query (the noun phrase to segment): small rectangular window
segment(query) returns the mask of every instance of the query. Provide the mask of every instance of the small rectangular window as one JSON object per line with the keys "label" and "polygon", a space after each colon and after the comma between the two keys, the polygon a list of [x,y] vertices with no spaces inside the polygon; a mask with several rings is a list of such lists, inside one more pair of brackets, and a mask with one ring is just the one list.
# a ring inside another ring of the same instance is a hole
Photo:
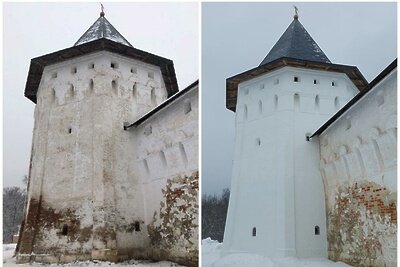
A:
{"label": "small rectangular window", "polygon": [[131,69],[131,73],[137,73],[137,68],[136,67],[132,67]]}
{"label": "small rectangular window", "polygon": [[89,69],[94,69],[94,63],[90,63],[89,65]]}
{"label": "small rectangular window", "polygon": [[278,78],[274,80],[274,85],[280,84],[279,83],[279,79]]}
{"label": "small rectangular window", "polygon": [[72,67],[71,72],[72,74],[76,74],[77,72],[77,67],[73,66],[75,67]]}
{"label": "small rectangular window", "polygon": [[294,82],[299,82],[300,81],[299,77],[295,76],[294,78]]}
{"label": "small rectangular window", "polygon": [[319,84],[319,81],[316,79],[314,79],[314,84]]}
{"label": "small rectangular window", "polygon": [[111,68],[116,69],[118,68],[118,64],[114,62],[110,62],[112,63],[110,64]]}
{"label": "small rectangular window", "polygon": [[337,86],[337,83],[334,81],[332,81],[331,84],[331,86]]}

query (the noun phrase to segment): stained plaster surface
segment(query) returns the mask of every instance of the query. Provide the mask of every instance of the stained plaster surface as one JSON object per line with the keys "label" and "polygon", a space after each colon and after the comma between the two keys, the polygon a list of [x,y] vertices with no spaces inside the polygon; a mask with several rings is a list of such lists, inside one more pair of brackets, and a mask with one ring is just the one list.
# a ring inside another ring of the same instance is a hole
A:
{"label": "stained plaster surface", "polygon": [[[113,261],[128,258],[150,258],[165,259],[164,255],[147,248],[151,241],[146,230],[149,222],[146,215],[160,210],[152,206],[147,207],[147,203],[162,201],[161,186],[145,191],[144,185],[146,177],[139,175],[140,171],[135,161],[141,157],[135,137],[135,130],[125,131],[123,126],[136,120],[165,100],[167,94],[159,67],[107,52],[100,52],[48,66],[44,70],[38,93],[38,100],[35,110],[35,122],[33,134],[32,158],[29,176],[28,200],[18,252],[19,261],[24,262],[33,260],[43,262],[69,262],[75,260],[99,259]],[[168,178],[173,179],[193,174],[197,169],[197,160],[189,166],[180,165],[167,177],[162,177],[165,185]],[[182,129],[160,123],[157,127],[170,129],[171,138]],[[197,149],[186,148],[187,157],[191,160],[197,158]],[[177,119],[182,114],[165,111],[164,116]],[[197,117],[190,115],[190,120],[196,120],[193,124],[197,126]],[[155,141],[151,145],[155,150],[160,144]],[[182,143],[190,142],[183,138]],[[171,158],[178,157],[172,153]],[[65,227],[67,234],[63,233]]]}
{"label": "stained plaster surface", "polygon": [[397,169],[396,165],[397,157],[397,105],[396,101],[397,87],[397,68],[389,74],[324,132],[320,135],[320,149],[321,157],[320,166],[324,182],[328,231],[328,238],[329,258],[333,260],[340,260],[355,266],[396,266],[397,210]]}

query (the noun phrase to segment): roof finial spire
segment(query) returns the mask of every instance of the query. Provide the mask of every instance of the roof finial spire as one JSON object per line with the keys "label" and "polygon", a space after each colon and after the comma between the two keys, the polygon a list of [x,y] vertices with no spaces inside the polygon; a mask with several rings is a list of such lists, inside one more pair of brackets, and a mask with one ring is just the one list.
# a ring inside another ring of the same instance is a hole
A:
{"label": "roof finial spire", "polygon": [[101,9],[100,16],[103,17],[105,16],[104,7],[102,3],[100,3],[101,7]]}
{"label": "roof finial spire", "polygon": [[298,15],[298,8],[295,6],[293,6],[295,11],[294,19],[297,20],[299,16]]}

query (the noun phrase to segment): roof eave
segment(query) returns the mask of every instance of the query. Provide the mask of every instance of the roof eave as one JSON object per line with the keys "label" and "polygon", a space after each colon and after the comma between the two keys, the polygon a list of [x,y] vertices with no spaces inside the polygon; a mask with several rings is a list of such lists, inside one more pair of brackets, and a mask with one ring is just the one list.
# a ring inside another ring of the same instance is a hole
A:
{"label": "roof eave", "polygon": [[317,62],[313,61],[301,60],[293,58],[282,57],[266,64],[259,66],[245,72],[235,75],[231,77],[226,80],[226,105],[227,109],[235,112],[236,108],[238,87],[239,83],[246,81],[263,74],[267,73],[271,71],[288,66],[318,70],[334,72],[338,72],[345,73],[358,89],[361,91],[368,85],[368,83],[357,67],[353,66],[342,65],[329,63]]}
{"label": "roof eave", "polygon": [[161,70],[167,91],[168,97],[172,96],[179,91],[174,66],[172,60],[161,57],[138,49],[121,44],[105,38],[100,39],[89,42],[61,50],[55,52],[31,59],[31,61],[24,93],[25,97],[36,103],[36,96],[43,72],[45,66],[57,63],[84,55],[100,51],[106,51],[115,53],[154,65],[159,66]]}

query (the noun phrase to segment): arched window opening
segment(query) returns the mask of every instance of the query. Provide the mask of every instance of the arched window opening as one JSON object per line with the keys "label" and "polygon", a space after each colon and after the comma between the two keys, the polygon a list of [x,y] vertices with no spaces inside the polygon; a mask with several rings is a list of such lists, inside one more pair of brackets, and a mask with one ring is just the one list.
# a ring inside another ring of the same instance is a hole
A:
{"label": "arched window opening", "polygon": [[247,120],[248,114],[248,112],[247,105],[244,105],[244,115],[243,116],[244,120]]}
{"label": "arched window opening", "polygon": [[117,81],[116,80],[112,80],[112,88],[115,94],[118,94],[118,90],[117,87],[118,89]]}
{"label": "arched window opening", "polygon": [[252,232],[252,236],[255,237],[256,235],[256,227],[253,227]]}
{"label": "arched window opening", "polygon": [[188,161],[186,152],[183,144],[181,143],[179,143],[179,147],[181,155],[182,158],[185,166],[189,165],[188,164]]}
{"label": "arched window opening", "polygon": [[137,95],[137,85],[135,82],[132,87],[132,93],[133,97],[135,97],[136,99]]}
{"label": "arched window opening", "polygon": [[93,79],[90,79],[89,86],[89,90],[92,92],[94,88],[94,83]]}
{"label": "arched window opening", "polygon": [[278,106],[278,97],[276,94],[274,97],[274,110],[277,110]]}
{"label": "arched window opening", "polygon": [[339,109],[340,105],[339,100],[340,99],[336,96],[334,100],[334,105],[336,110]]}
{"label": "arched window opening", "polygon": [[294,96],[294,109],[295,111],[299,111],[300,107],[300,100],[299,93],[295,93]]}
{"label": "arched window opening", "polygon": [[318,112],[320,107],[320,102],[319,95],[316,95],[315,98],[315,108]]}

